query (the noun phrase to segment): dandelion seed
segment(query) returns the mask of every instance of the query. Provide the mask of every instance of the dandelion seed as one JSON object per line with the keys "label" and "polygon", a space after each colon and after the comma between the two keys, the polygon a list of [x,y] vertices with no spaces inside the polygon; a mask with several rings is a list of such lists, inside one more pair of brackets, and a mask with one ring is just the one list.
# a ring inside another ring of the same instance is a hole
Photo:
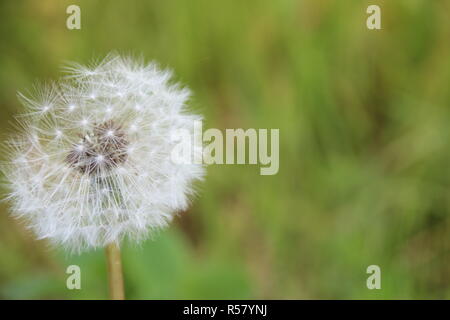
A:
{"label": "dandelion seed", "polygon": [[85,151],[83,150],[85,149],[83,145],[77,145],[76,147],[75,145],[75,150],[79,152]]}
{"label": "dandelion seed", "polygon": [[61,130],[57,129],[55,131],[55,136],[58,138],[60,138],[62,135],[63,134]]}
{"label": "dandelion seed", "polygon": [[137,125],[135,124],[131,124],[130,127],[130,132],[136,132],[138,129]]}

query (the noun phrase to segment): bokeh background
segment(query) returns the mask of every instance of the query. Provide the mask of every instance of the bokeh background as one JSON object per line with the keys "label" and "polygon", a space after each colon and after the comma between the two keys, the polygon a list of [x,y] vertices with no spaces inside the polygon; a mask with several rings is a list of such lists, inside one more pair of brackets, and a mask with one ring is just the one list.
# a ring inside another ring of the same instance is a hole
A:
{"label": "bokeh background", "polygon": [[[182,212],[171,227],[138,246],[126,243],[123,252],[127,297],[137,299],[167,298],[360,299],[450,298],[450,108],[450,1],[408,0],[385,1],[341,0],[176,1],[96,0],[79,0],[2,1],[0,5],[0,134],[12,133],[14,115],[21,111],[15,92],[27,90],[37,81],[59,78],[61,64],[68,60],[86,63],[113,50],[140,55],[174,69],[178,80],[187,85],[195,92],[191,105],[205,115],[207,128],[280,128],[280,172],[274,176],[259,176],[259,165],[211,165],[206,181],[198,186],[199,195],[188,212]],[[73,256],[35,240],[22,223],[8,217],[8,203],[0,203],[0,299],[86,299],[107,298],[105,255],[100,251]],[[366,28],[366,7],[377,3],[382,9],[382,30],[372,32]],[[72,264],[80,265],[82,273],[82,290],[66,290],[66,267]],[[81,6],[82,30],[67,30],[66,9],[71,3]],[[382,290],[368,290],[366,268],[373,264],[380,265],[382,273]]]}

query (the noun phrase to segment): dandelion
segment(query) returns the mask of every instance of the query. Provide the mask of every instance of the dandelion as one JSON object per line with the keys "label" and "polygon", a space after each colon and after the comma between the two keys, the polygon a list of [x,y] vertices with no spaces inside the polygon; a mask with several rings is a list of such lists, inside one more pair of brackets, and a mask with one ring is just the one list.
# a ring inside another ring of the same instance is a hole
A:
{"label": "dandelion", "polygon": [[202,118],[187,111],[186,102],[190,94],[189,90],[171,82],[171,73],[159,69],[154,63],[150,64],[110,54],[104,61],[91,67],[76,65],[66,66],[67,76],[58,82],[40,88],[36,100],[20,95],[28,112],[18,118],[22,133],[7,142],[10,161],[2,168],[9,185],[13,216],[25,219],[38,238],[47,239],[73,252],[80,252],[90,249],[107,247],[110,268],[110,283],[114,298],[123,298],[119,244],[125,238],[135,241],[146,239],[153,231],[167,226],[176,212],[186,209],[193,191],[192,183],[204,175],[202,164],[182,164],[172,161],[171,154],[176,142],[171,137],[174,130],[187,130],[193,134],[193,123]]}

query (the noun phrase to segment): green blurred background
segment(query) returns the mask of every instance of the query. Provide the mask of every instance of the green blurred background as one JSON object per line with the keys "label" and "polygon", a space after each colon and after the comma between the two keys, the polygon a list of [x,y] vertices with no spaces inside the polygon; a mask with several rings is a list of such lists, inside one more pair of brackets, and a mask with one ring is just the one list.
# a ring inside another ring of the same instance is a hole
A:
{"label": "green blurred background", "polygon": [[[59,78],[63,61],[88,62],[111,51],[142,55],[174,69],[178,79],[195,91],[192,106],[205,115],[207,128],[280,128],[280,172],[274,176],[259,176],[259,166],[235,165],[211,165],[206,181],[199,185],[200,194],[189,211],[181,214],[169,228],[141,245],[126,244],[123,250],[127,298],[232,298],[317,299],[450,298],[450,170],[450,109],[450,1],[408,0],[383,1],[345,0],[172,1],[100,0],[74,1],[7,1],[0,1],[0,110],[2,135],[14,129],[11,120],[21,110],[16,95],[17,90],[25,91],[37,81]],[[104,254],[100,251],[75,256],[50,248],[45,241],[36,241],[23,224],[8,217],[8,205],[2,202],[0,217],[0,299],[34,298],[91,299],[108,297]],[[366,28],[366,7],[378,3],[382,10],[382,30],[372,32]],[[80,265],[82,273],[82,290],[67,290],[65,269],[72,264]],[[81,8],[82,30],[66,29],[66,7],[77,3]],[[382,290],[368,290],[366,268],[373,264],[380,265],[382,274]]]}

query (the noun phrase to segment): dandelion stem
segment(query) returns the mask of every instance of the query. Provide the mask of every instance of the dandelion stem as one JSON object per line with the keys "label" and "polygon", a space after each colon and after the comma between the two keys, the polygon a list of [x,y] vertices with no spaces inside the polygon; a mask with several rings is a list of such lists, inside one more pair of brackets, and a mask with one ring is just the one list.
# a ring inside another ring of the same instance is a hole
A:
{"label": "dandelion stem", "polygon": [[108,264],[109,291],[110,299],[113,300],[125,300],[124,292],[124,288],[122,271],[121,256],[120,250],[115,243],[112,243],[106,246],[106,253]]}

